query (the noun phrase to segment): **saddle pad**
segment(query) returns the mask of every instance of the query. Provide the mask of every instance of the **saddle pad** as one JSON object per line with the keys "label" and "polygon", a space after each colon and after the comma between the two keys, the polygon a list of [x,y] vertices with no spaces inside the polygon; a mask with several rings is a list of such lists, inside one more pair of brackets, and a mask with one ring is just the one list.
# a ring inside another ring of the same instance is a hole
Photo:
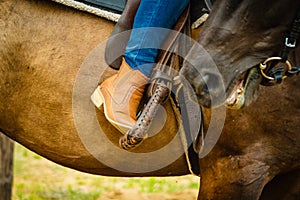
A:
{"label": "saddle pad", "polygon": [[[124,9],[127,0],[51,0],[53,1],[73,8],[90,13],[114,22],[117,22],[120,17],[120,15]],[[191,0],[191,16],[192,28],[197,28],[206,20],[208,11],[204,2],[205,1]]]}
{"label": "saddle pad", "polygon": [[126,4],[126,0],[76,0],[76,1],[84,3],[88,5],[89,5],[100,8],[104,9],[108,9],[119,14],[121,14],[124,9]]}
{"label": "saddle pad", "polygon": [[64,5],[70,7],[96,15],[104,18],[114,22],[117,22],[120,16],[120,14],[123,10],[125,6],[126,2],[126,0],[51,0],[53,1]]}

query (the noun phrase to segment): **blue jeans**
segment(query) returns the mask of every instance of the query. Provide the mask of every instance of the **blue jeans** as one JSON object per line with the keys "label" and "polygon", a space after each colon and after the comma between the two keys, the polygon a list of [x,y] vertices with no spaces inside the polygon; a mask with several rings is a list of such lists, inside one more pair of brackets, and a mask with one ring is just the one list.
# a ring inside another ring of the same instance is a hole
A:
{"label": "blue jeans", "polygon": [[142,0],[138,9],[134,20],[133,29],[131,33],[130,38],[127,44],[125,53],[124,54],[124,58],[129,65],[134,69],[140,70],[144,75],[149,76],[155,63],[159,48],[166,37],[168,33],[167,29],[172,29],[181,14],[188,4],[189,0]]}

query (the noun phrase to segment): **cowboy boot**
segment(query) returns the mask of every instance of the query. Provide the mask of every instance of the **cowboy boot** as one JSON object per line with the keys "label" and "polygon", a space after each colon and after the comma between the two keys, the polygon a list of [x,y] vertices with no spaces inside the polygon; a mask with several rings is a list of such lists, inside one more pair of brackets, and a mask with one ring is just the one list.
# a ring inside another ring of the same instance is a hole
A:
{"label": "cowboy boot", "polygon": [[112,32],[111,35],[106,44],[105,55],[105,60],[108,65],[112,68],[118,70],[119,69],[122,62],[122,55],[123,55],[125,51],[126,45],[129,39],[131,30],[133,25],[135,15],[140,4],[140,0],[128,0],[122,14],[119,19]]}
{"label": "cowboy boot", "polygon": [[117,73],[104,81],[94,92],[91,97],[92,102],[94,103],[97,108],[100,108],[103,103],[104,108],[104,112],[105,116],[109,122],[117,128],[120,132],[125,133],[135,125],[136,121],[136,115],[138,108],[140,102],[146,85],[149,79],[143,74],[138,70],[134,70],[123,60],[120,69]]}

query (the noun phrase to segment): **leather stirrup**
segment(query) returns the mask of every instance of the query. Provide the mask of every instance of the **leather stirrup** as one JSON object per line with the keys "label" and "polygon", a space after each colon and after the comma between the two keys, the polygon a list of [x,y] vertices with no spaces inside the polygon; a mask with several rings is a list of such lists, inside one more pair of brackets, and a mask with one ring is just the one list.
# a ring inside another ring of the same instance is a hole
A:
{"label": "leather stirrup", "polygon": [[[148,96],[150,96],[138,119],[136,125],[131,129],[122,137],[120,138],[119,143],[121,147],[126,150],[130,150],[133,149],[142,143],[145,138],[147,138],[147,132],[156,114],[158,106],[167,100],[170,94],[171,89],[173,80],[174,72],[178,66],[177,61],[178,56],[172,53],[177,47],[177,42],[180,37],[180,33],[185,32],[190,35],[192,33],[188,33],[190,29],[189,12],[191,6],[187,6],[187,7],[183,12],[177,22],[173,28],[174,31],[170,33],[165,41],[162,46],[167,51],[162,51],[157,58],[157,65],[155,66],[151,75],[152,83],[148,87]],[[168,67],[170,63],[171,68]],[[175,70],[171,70],[172,67]]]}

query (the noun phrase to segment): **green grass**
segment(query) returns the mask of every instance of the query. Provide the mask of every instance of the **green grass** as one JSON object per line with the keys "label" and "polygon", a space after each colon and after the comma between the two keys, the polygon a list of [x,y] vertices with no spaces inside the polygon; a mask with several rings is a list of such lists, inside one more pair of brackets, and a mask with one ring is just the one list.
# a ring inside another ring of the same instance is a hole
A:
{"label": "green grass", "polygon": [[[12,200],[92,200],[111,199],[109,198],[105,198],[108,194],[113,195],[119,195],[118,192],[125,193],[128,191],[133,191],[140,195],[160,194],[167,195],[176,195],[183,192],[190,191],[196,195],[199,187],[198,178],[193,176],[175,177],[160,178],[156,177],[142,178],[134,178],[108,177],[92,175],[83,173],[60,166],[37,155],[17,144],[15,145],[14,168],[14,173],[13,196]],[[115,199],[123,199],[121,197]],[[132,199],[139,199],[137,197]]]}

